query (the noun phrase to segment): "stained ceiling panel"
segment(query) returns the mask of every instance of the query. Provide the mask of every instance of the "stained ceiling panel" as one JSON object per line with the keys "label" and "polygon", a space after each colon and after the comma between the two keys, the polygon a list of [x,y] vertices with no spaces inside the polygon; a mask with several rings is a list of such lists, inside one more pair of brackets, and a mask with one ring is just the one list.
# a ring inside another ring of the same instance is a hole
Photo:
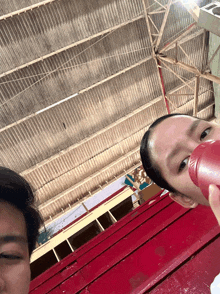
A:
{"label": "stained ceiling panel", "polygon": [[[155,1],[139,0],[132,1],[126,0],[77,1],[67,0],[41,1],[38,8],[34,5],[39,1],[15,0],[1,3],[1,8],[4,15],[0,18],[2,33],[0,86],[1,90],[0,103],[0,164],[9,167],[22,174],[32,185],[36,194],[40,211],[46,220],[61,214],[80,199],[84,199],[105,185],[140,163],[139,146],[141,138],[149,125],[158,117],[168,112],[163,95],[167,96],[167,104],[172,112],[193,113],[194,101],[195,75],[173,64],[158,62],[159,56],[175,58],[189,65],[193,64],[201,71],[207,63],[208,45],[208,34],[203,35],[203,30],[195,26],[187,32],[186,28],[194,22],[189,13],[175,0],[165,18],[168,0]],[[214,101],[213,91],[211,82],[201,78],[198,99],[198,117],[209,118],[213,117]],[[178,41],[178,47],[174,44],[172,48],[159,53],[160,49],[184,33],[184,38]],[[158,50],[154,52],[156,43],[160,39]],[[27,11],[16,13],[20,8]],[[151,22],[149,29],[147,20]],[[204,1],[198,4],[204,6]]]}

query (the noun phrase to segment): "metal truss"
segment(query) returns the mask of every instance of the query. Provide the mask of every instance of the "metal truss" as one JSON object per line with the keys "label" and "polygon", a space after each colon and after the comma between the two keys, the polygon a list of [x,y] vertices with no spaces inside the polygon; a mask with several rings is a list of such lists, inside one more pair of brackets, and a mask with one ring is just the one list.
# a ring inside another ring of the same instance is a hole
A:
{"label": "metal truss", "polygon": [[[196,22],[192,24],[180,35],[170,43],[158,51],[159,46],[160,46],[166,23],[169,13],[171,5],[177,2],[177,1],[168,0],[168,2],[166,5],[162,5],[158,0],[154,0],[155,3],[159,4],[159,8],[153,11],[148,11],[147,7],[151,7],[153,5],[149,5],[149,0],[142,0],[149,35],[152,48],[152,55],[155,61],[157,68],[157,72],[160,83],[162,93],[168,114],[169,112],[170,114],[169,103],[173,103],[169,99],[170,94],[166,94],[163,78],[162,74],[161,65],[162,64],[170,71],[175,75],[185,84],[187,84],[176,72],[167,65],[167,63],[183,69],[195,75],[195,84],[194,88],[188,85],[192,91],[192,94],[185,94],[188,95],[194,95],[194,106],[193,115],[197,117],[198,107],[198,99],[200,83],[200,78],[204,78],[213,82],[220,84],[220,77],[215,76],[210,73],[209,66],[216,54],[220,48],[220,44],[208,62],[206,66],[203,66],[202,70],[199,70],[193,63],[188,54],[184,50],[180,44],[183,37],[185,37],[190,34],[195,27],[196,26]],[[153,21],[152,15],[157,13],[164,14],[162,23],[159,29]],[[181,50],[187,58],[188,62],[186,63],[182,62],[178,60],[178,50]],[[197,22],[198,6],[193,10],[192,8],[187,10],[194,18]],[[172,57],[165,53],[171,48],[175,48],[175,58]],[[204,30],[203,35],[203,57],[205,50],[205,44],[206,30]],[[178,96],[178,94],[173,93],[172,96]]]}

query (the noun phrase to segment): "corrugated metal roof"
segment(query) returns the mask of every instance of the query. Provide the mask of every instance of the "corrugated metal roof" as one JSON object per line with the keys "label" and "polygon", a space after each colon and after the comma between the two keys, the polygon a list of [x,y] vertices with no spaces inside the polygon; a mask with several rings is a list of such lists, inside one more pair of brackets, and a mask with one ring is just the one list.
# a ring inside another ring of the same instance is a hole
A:
{"label": "corrugated metal roof", "polygon": [[[61,209],[66,209],[69,203],[74,203],[99,187],[139,162],[139,145],[143,134],[149,124],[158,117],[167,113],[162,93],[156,65],[152,51],[142,0],[92,1],[81,0],[77,1],[64,0],[48,1],[16,1],[1,6],[5,16],[0,19],[2,30],[2,63],[0,79],[1,94],[0,101],[0,164],[11,168],[25,176],[34,188],[40,209],[45,219],[60,213]],[[203,31],[196,26],[180,43],[186,54],[178,48],[178,60],[190,64],[191,61],[200,71],[207,61],[208,47],[206,42],[203,49]],[[161,62],[162,72],[166,93],[193,93],[194,85],[194,75],[174,65]],[[180,35],[193,21],[190,15],[178,2],[171,5],[159,49]],[[201,79],[199,95],[198,116],[209,119],[213,114],[213,97],[212,86],[209,81]],[[190,96],[168,96],[171,111],[175,111],[192,114],[194,97]],[[165,13],[158,13],[150,16],[159,31]],[[151,0],[145,2],[148,12],[160,8],[159,4]],[[175,47],[162,53],[175,58]],[[16,10],[27,8],[27,12],[20,12],[16,14]],[[40,4],[31,10],[30,5]],[[168,1],[164,0],[160,3],[165,6]],[[12,17],[8,17],[8,13],[13,13]],[[190,89],[183,82],[189,83]],[[170,70],[178,74],[179,78]]]}

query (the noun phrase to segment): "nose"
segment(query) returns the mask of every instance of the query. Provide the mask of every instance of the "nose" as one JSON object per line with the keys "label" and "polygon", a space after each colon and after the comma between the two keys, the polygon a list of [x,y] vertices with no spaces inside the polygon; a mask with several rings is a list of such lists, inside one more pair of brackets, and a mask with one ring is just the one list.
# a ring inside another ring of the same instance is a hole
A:
{"label": "nose", "polygon": [[2,277],[1,278],[1,273],[0,276],[0,293],[2,293],[4,289],[5,285],[5,283]]}
{"label": "nose", "polygon": [[191,154],[194,150],[200,143],[193,141],[195,140],[190,140],[187,145],[186,147],[188,152]]}

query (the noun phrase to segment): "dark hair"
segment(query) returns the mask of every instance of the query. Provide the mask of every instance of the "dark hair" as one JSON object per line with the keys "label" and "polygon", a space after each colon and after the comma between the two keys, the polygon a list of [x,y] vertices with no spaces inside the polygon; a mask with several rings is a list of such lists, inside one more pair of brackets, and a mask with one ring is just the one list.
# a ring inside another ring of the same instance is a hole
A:
{"label": "dark hair", "polygon": [[28,242],[29,254],[30,257],[35,247],[39,234],[39,229],[41,224],[43,224],[43,220],[40,214],[34,204],[35,199],[31,188],[29,184],[25,179],[15,172],[9,169],[4,167],[0,167],[0,201],[4,201],[9,203],[21,211],[24,216],[26,224]]}
{"label": "dark hair", "polygon": [[164,188],[170,191],[171,192],[176,192],[176,190],[171,186],[169,184],[162,176],[158,166],[154,163],[153,165],[153,160],[152,160],[149,148],[149,140],[153,130],[157,125],[166,119],[170,117],[179,115],[183,116],[185,114],[175,113],[173,114],[168,114],[161,117],[154,121],[154,123],[150,126],[148,130],[144,135],[141,142],[140,150],[140,154],[143,166],[145,171],[152,181],[162,188]]}

